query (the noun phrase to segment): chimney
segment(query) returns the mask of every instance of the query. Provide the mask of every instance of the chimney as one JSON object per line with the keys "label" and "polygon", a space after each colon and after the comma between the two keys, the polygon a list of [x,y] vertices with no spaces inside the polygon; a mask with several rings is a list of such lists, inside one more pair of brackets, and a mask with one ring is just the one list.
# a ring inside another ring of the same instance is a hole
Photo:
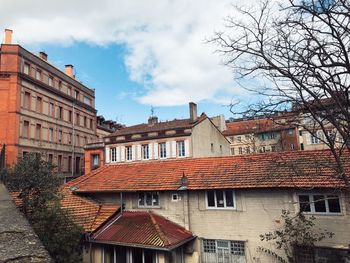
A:
{"label": "chimney", "polygon": [[158,123],[158,117],[154,116],[150,116],[148,120],[148,124],[152,125]]}
{"label": "chimney", "polygon": [[42,51],[43,52],[39,52],[39,56],[42,60],[47,61],[48,56],[47,55],[46,53]]}
{"label": "chimney", "polygon": [[189,105],[190,119],[193,123],[194,122],[197,120],[197,104],[193,103],[195,102],[190,102]]}
{"label": "chimney", "polygon": [[74,78],[73,71],[73,67],[74,69],[73,65],[69,64],[65,65],[65,71],[66,75],[71,76],[69,77]]}
{"label": "chimney", "polygon": [[13,31],[9,29],[5,29],[5,35],[4,44],[12,44],[12,37]]}

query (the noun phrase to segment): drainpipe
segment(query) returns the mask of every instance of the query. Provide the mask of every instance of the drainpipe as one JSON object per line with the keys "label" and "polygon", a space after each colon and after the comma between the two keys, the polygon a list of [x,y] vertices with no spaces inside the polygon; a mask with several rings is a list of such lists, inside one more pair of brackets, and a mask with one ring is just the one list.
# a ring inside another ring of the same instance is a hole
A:
{"label": "drainpipe", "polygon": [[71,174],[73,178],[74,176],[74,163],[75,163],[74,159],[75,141],[75,120],[76,122],[75,117],[75,105],[73,100],[72,107],[73,108],[72,115],[73,115],[72,118],[72,123],[73,121],[72,126],[72,153]]}

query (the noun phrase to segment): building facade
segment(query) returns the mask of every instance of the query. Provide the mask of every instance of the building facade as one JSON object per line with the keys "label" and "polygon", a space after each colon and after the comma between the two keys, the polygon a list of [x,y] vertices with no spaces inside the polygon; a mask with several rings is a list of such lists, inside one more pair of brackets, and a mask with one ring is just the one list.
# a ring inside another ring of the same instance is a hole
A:
{"label": "building facade", "polygon": [[46,160],[53,163],[59,173],[65,178],[78,176],[83,173],[84,160],[84,144],[94,140],[96,133],[96,116],[94,91],[75,79],[72,65],[66,65],[65,72],[63,72],[52,65],[47,61],[47,55],[42,52],[38,56],[28,51],[19,45],[12,43],[12,30],[5,30],[5,40],[0,49],[0,120],[2,127],[0,134],[0,143],[6,145],[6,164],[11,165],[15,163],[17,158],[31,152],[38,153]]}
{"label": "building facade", "polygon": [[[210,118],[208,118],[204,113],[197,117],[197,104],[190,103],[189,108],[190,114],[190,118],[186,119],[176,119],[172,121],[158,122],[158,118],[154,116],[149,118],[148,123],[122,128],[108,136],[104,137],[103,142],[88,144],[85,148],[85,162],[86,172],[88,173],[90,168],[92,169],[97,168],[105,164],[118,164],[126,162],[141,162],[155,160],[162,160],[197,157],[222,156],[229,155],[230,151],[230,144]],[[104,158],[104,162],[100,161]]]}
{"label": "building facade", "polygon": [[[284,258],[283,251],[277,250],[267,242],[261,241],[259,235],[282,228],[283,224],[281,217],[282,210],[289,210],[294,216],[299,212],[315,217],[316,229],[325,229],[334,233],[334,237],[318,243],[312,253],[305,255],[298,263],[349,262],[350,218],[349,195],[344,189],[344,182],[332,176],[333,172],[330,166],[314,167],[314,162],[317,158],[324,163],[329,157],[328,151],[293,151],[289,152],[244,155],[240,156],[177,159],[164,161],[125,163],[118,165],[108,165],[69,183],[66,188],[70,197],[93,200],[102,206],[113,205],[120,207],[112,211],[109,218],[94,230],[89,232],[90,238],[84,254],[84,262],[95,263],[118,262],[135,263],[171,262],[186,263],[267,263],[276,262],[275,258],[259,249],[259,247],[268,247]],[[305,175],[294,171],[309,170]],[[87,213],[86,217],[92,219],[96,216]],[[287,166],[299,164],[294,170]],[[345,171],[350,172],[348,165]],[[169,246],[165,245],[167,239]],[[137,232],[138,236],[132,236]]]}

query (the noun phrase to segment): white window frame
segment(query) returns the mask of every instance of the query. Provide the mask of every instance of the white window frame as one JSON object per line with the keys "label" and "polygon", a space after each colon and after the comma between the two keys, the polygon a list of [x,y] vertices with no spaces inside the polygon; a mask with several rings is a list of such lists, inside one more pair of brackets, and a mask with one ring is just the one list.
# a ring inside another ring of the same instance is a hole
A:
{"label": "white window frame", "polygon": [[[205,197],[206,209],[213,210],[236,210],[236,202],[235,191],[232,189],[218,189],[214,190],[207,190],[205,193]],[[223,194],[224,200],[224,207],[218,207],[217,204],[217,197],[216,192],[218,191],[222,191],[225,193]],[[226,196],[225,192],[227,191],[232,191],[233,201],[233,207],[227,206],[226,203]],[[215,205],[214,207],[209,206],[208,203],[208,192],[210,191],[214,191],[214,195]]]}
{"label": "white window frame", "polygon": [[115,147],[111,148],[110,147],[111,157],[111,162],[117,162],[117,148]]}
{"label": "white window frame", "polygon": [[[138,208],[160,208],[160,193],[157,191],[146,191],[144,192],[139,192],[138,195],[138,200],[137,202]],[[147,205],[146,202],[146,196],[147,194],[151,194],[152,196],[152,205]],[[154,201],[153,203],[154,198],[153,195],[159,196],[158,197],[158,205],[153,205]],[[140,195],[143,195],[144,199],[144,205],[141,205],[140,202]]]}
{"label": "white window frame", "polygon": [[[341,198],[341,195],[338,193],[319,193],[315,192],[317,193],[298,193],[297,196],[298,208],[300,212],[300,205],[299,196],[300,196],[304,195],[309,196],[310,204],[310,212],[301,212],[305,214],[324,215],[342,215],[343,213]],[[329,195],[334,195],[338,197],[339,202],[340,212],[329,212],[329,205],[327,196],[331,196]],[[315,209],[315,205],[314,196],[316,195],[320,195],[324,197],[325,202],[326,212],[316,212]]]}
{"label": "white window frame", "polygon": [[166,159],[167,157],[166,142],[160,142],[159,145],[159,159]]}
{"label": "white window frame", "polygon": [[[218,250],[223,248],[228,250],[231,255],[235,255],[245,257],[246,251],[246,242],[241,240],[229,240],[211,239],[203,239],[201,243],[201,251],[205,253],[211,253],[216,254],[219,252]],[[215,242],[215,252],[211,252],[205,251],[204,246],[205,246],[205,242],[210,242],[212,243],[211,247]],[[239,253],[233,249],[235,243],[243,244],[243,253],[241,253],[241,249],[239,249]],[[223,247],[219,246],[218,242],[227,242],[228,246],[227,247]]]}
{"label": "white window frame", "polygon": [[[95,166],[99,166],[100,162],[100,158],[99,154],[93,154],[92,157],[92,165]],[[97,161],[97,163],[94,162]]]}
{"label": "white window frame", "polygon": [[[180,141],[176,141],[177,152],[177,156],[180,157],[186,157],[185,141],[183,140],[178,140]],[[180,146],[181,144],[181,148]]]}
{"label": "white window frame", "polygon": [[125,146],[125,160],[127,161],[131,161],[133,160],[132,157],[133,156],[132,147],[131,145],[127,145],[129,146]]}
{"label": "white window frame", "polygon": [[144,160],[149,160],[150,158],[150,149],[149,144],[142,144],[141,147],[141,159]]}

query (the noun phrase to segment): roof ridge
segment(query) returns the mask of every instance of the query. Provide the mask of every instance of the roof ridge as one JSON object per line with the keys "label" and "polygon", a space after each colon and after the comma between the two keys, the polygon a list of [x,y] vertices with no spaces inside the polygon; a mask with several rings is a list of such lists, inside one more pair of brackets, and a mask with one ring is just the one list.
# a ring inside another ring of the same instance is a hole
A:
{"label": "roof ridge", "polygon": [[159,235],[159,236],[162,241],[164,246],[169,246],[170,244],[169,240],[166,237],[166,236],[161,229],[158,223],[157,224],[157,220],[153,217],[156,215],[156,216],[160,216],[155,214],[154,213],[150,211],[148,212],[154,227]]}

